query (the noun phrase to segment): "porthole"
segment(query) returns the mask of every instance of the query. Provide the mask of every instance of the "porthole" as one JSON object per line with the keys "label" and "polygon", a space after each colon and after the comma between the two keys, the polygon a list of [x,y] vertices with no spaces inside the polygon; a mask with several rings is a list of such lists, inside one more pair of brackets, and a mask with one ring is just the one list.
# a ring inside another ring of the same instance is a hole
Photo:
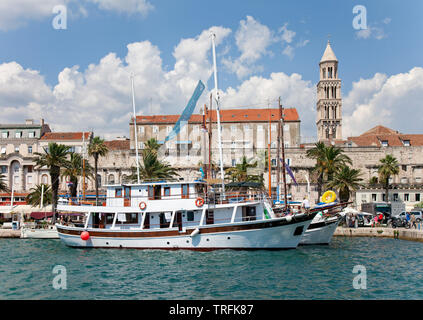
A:
{"label": "porthole", "polygon": [[206,240],[207,241],[209,241],[208,237]]}
{"label": "porthole", "polygon": [[169,243],[171,242],[167,242],[167,245],[171,244]]}
{"label": "porthole", "polygon": [[228,237],[226,238],[229,240],[232,238]]}
{"label": "porthole", "polygon": [[189,243],[189,240],[186,240],[186,243]]}

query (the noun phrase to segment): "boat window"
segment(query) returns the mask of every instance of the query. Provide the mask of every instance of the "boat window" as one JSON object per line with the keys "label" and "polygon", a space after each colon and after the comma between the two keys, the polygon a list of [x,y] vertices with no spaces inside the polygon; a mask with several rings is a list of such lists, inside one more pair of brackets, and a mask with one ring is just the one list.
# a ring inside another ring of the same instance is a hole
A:
{"label": "boat window", "polygon": [[113,223],[114,215],[113,213],[106,213],[106,224],[111,224]]}
{"label": "boat window", "polygon": [[194,221],[194,211],[187,211],[187,221]]}
{"label": "boat window", "polygon": [[185,198],[189,198],[189,184],[182,184],[181,187],[182,198],[187,199]]}
{"label": "boat window", "polygon": [[243,206],[242,213],[243,217],[243,221],[251,221],[256,220],[256,207],[254,206],[245,206],[244,208]]}
{"label": "boat window", "polygon": [[294,236],[298,236],[302,235],[304,226],[300,226],[296,228],[294,232]]}
{"label": "boat window", "polygon": [[138,222],[138,213],[118,213],[117,222],[117,223],[122,224],[137,224]]}
{"label": "boat window", "polygon": [[170,196],[170,187],[164,187],[164,195],[165,197]]}
{"label": "boat window", "polygon": [[122,188],[116,188],[115,191],[115,197],[118,198],[122,197]]}

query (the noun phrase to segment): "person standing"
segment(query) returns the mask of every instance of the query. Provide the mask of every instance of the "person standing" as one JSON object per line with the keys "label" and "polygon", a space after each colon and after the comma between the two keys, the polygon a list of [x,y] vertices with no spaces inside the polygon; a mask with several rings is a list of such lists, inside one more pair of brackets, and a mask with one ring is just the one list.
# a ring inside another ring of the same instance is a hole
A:
{"label": "person standing", "polygon": [[417,227],[416,224],[416,218],[414,214],[411,214],[410,216],[411,226],[412,228],[416,228]]}
{"label": "person standing", "polygon": [[304,197],[302,203],[302,208],[304,208],[305,212],[308,213],[310,208],[310,204],[308,199],[306,198],[308,197]]}
{"label": "person standing", "polygon": [[410,214],[408,211],[406,214],[406,222],[409,226],[410,225],[410,221],[411,219]]}

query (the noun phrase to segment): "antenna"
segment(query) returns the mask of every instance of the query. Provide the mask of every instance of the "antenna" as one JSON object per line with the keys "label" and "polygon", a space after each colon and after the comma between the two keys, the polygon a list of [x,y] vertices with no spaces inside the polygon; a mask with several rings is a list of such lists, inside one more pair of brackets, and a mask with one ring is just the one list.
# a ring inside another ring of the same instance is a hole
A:
{"label": "antenna", "polygon": [[224,180],[223,159],[222,143],[221,136],[220,111],[219,98],[218,86],[217,77],[216,56],[215,49],[215,42],[214,40],[216,36],[213,32],[211,32],[212,46],[213,57],[214,75],[215,90],[217,110],[216,109],[218,128],[218,136],[219,148],[220,166],[222,190],[222,198],[225,199],[225,189]]}
{"label": "antenna", "polygon": [[134,75],[135,74],[131,73],[131,77],[132,95],[133,115],[134,119],[134,125],[135,145],[136,156],[137,176],[137,181],[139,185],[140,183],[140,178],[139,174],[140,174],[139,164],[138,145],[137,135],[138,135],[137,131],[136,122],[135,100],[134,89]]}

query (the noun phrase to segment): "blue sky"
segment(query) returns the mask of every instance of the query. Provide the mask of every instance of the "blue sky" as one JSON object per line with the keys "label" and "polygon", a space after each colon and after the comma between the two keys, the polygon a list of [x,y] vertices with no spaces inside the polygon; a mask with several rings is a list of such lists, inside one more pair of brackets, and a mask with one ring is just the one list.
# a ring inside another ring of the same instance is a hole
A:
{"label": "blue sky", "polygon": [[[40,93],[33,93],[22,103],[10,97],[20,91],[0,90],[0,107],[7,111],[6,120],[17,122],[18,113],[25,109],[25,117],[38,118],[37,110],[60,111],[60,106],[66,109],[70,103],[75,109],[81,101],[76,98],[77,92],[69,93],[67,104],[57,100],[55,88],[59,83],[58,77],[64,69],[79,66],[71,83],[78,91],[78,77],[80,89],[88,94],[99,94],[100,90],[89,91],[87,67],[91,64],[99,67],[101,59],[113,52],[125,67],[128,50],[127,45],[146,41],[157,49],[155,55],[161,59],[162,66],[158,72],[176,72],[175,63],[184,59],[185,52],[192,57],[201,41],[186,49],[176,59],[175,50],[183,39],[198,39],[202,32],[214,26],[222,28],[222,40],[217,47],[220,89],[226,91],[231,107],[246,105],[246,99],[240,98],[242,85],[248,86],[251,77],[261,77],[261,81],[272,82],[261,89],[274,85],[275,90],[269,90],[268,99],[277,100],[277,88],[283,88],[283,84],[273,84],[271,73],[282,73],[291,83],[287,89],[293,92],[281,93],[283,100],[296,104],[303,122],[301,131],[308,136],[315,134],[314,115],[308,115],[315,109],[315,86],[318,81],[318,64],[325,48],[329,33],[332,46],[340,64],[346,126],[352,134],[357,134],[377,123],[371,120],[357,128],[356,123],[362,123],[357,110],[371,110],[371,116],[381,114],[380,123],[405,132],[421,133],[422,129],[417,124],[410,128],[405,119],[399,120],[395,112],[401,112],[401,101],[405,101],[417,111],[421,90],[420,86],[409,94],[404,93],[402,87],[398,89],[405,97],[389,103],[389,109],[383,109],[383,95],[387,86],[403,81],[410,81],[402,85],[408,88],[413,81],[419,83],[422,64],[423,41],[421,36],[423,1],[341,1],[333,0],[311,1],[191,1],[115,0],[113,6],[106,0],[86,0],[77,2],[73,0],[40,0],[31,6],[41,6],[39,11],[25,6],[29,0],[20,0],[22,8],[0,24],[0,66],[16,75],[3,80],[7,83],[31,70],[37,71],[40,77],[33,80],[46,98],[38,99]],[[130,110],[118,114],[109,132],[104,128],[112,117],[112,111],[126,104],[125,92],[119,92],[106,102],[116,104],[104,118],[86,125],[106,136],[127,134],[127,116]],[[261,54],[253,59],[254,45],[243,42],[248,48],[241,49],[236,39],[243,21],[247,28],[261,26],[260,32],[270,31],[270,35]],[[139,95],[137,105],[142,114],[150,111],[172,113],[168,99],[161,100],[156,98]],[[48,8],[56,3],[65,3],[68,9],[67,30],[56,30],[51,26],[54,15]],[[368,34],[360,34],[352,26],[354,15],[352,11],[355,5],[365,5],[367,13]],[[180,91],[167,83],[166,88],[175,95],[176,111],[181,110],[190,96],[188,88]],[[42,115],[59,130],[70,130],[68,123],[55,120],[51,112]],[[17,4],[10,0],[3,0],[0,17],[3,21]],[[137,81],[137,93],[152,90],[140,83],[149,81],[140,77]],[[94,103],[84,105],[97,115],[102,106]],[[250,98],[251,104],[264,102],[267,94],[262,92],[257,99]],[[188,82],[180,75],[174,79],[184,89]],[[241,76],[235,71],[240,62],[248,70]],[[136,11],[131,5],[138,2],[140,9],[147,4],[150,9]],[[157,107],[148,109],[146,105],[153,99],[159,103]],[[250,58],[242,60],[240,56],[250,48]],[[18,71],[9,66],[13,61],[23,69]],[[212,52],[208,49],[206,58],[210,66]],[[79,120],[71,125],[82,130]],[[300,74],[301,81],[292,77],[293,73]],[[198,74],[194,73],[190,74],[191,83]],[[283,51],[291,46],[291,55]],[[230,93],[227,88],[233,88],[237,93]],[[297,98],[293,97],[295,90],[299,90]],[[211,89],[213,85],[210,77],[208,84]],[[42,1],[47,8],[41,8]],[[406,80],[403,74],[410,75]]]}

